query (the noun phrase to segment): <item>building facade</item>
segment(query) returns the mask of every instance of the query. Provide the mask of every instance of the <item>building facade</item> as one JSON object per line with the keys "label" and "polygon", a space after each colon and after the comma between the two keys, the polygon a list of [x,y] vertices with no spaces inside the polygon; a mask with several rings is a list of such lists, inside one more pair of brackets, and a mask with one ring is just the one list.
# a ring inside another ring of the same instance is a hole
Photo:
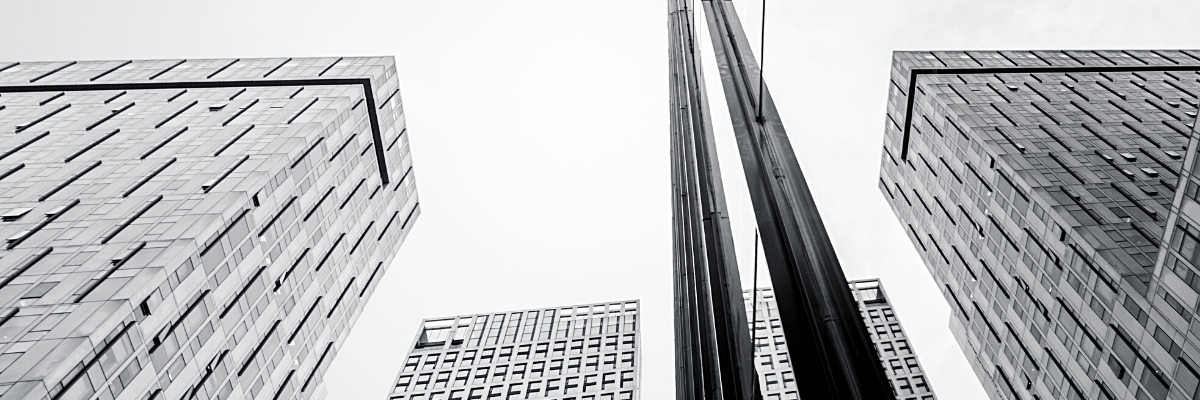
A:
{"label": "building facade", "polygon": [[[898,400],[936,400],[929,382],[878,279],[853,281],[849,283],[877,352]],[[759,287],[756,299],[751,289],[743,292],[748,315],[755,314],[750,320],[753,333],[757,371],[763,400],[794,400],[799,399],[795,374],[791,367],[787,346],[778,312],[778,305],[773,289]]]}
{"label": "building facade", "polygon": [[894,54],[879,186],[950,305],[952,331],[990,396],[999,399],[1196,399],[1200,376],[1200,322],[1195,317],[1200,288],[1196,253],[1198,210],[1191,171],[1195,156],[1194,128],[1200,84],[1200,51],[1095,51],[898,52]]}
{"label": "building facade", "polygon": [[640,351],[639,302],[635,300],[565,307],[428,319],[424,321],[388,398],[395,400],[531,399],[540,398],[563,400],[639,400],[640,376]]}
{"label": "building facade", "polygon": [[392,58],[309,58],[0,63],[0,237],[6,238],[0,253],[0,398],[32,400],[312,399],[324,397],[323,374],[419,213],[395,68]]}

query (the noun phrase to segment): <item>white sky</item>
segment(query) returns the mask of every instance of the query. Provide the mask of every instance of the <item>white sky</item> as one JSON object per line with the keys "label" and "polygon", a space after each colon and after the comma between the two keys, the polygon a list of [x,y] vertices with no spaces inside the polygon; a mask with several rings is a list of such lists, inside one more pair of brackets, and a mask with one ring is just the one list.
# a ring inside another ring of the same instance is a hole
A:
{"label": "white sky", "polygon": [[[0,6],[0,59],[7,61],[108,59],[392,55],[397,57],[423,214],[326,375],[330,399],[384,399],[422,318],[640,298],[643,305],[643,399],[673,398],[666,0],[528,1],[256,2],[55,1],[7,2]],[[947,328],[949,313],[945,302],[876,187],[891,50],[1139,48],[1200,48],[1195,25],[1200,19],[1200,1],[1041,1],[923,0],[797,2],[772,0],[768,5],[766,77],[849,279],[881,277],[940,399],[984,398],[983,392]],[[738,243],[748,252],[753,236],[749,201],[730,195]],[[759,27],[759,1],[735,0],[747,31],[756,37]],[[737,186],[737,161],[725,136],[723,165],[728,186]],[[710,100],[717,112],[725,107],[719,84],[709,83]],[[727,117],[717,116],[718,135],[729,135]],[[715,65],[709,62],[704,73],[715,79]]]}

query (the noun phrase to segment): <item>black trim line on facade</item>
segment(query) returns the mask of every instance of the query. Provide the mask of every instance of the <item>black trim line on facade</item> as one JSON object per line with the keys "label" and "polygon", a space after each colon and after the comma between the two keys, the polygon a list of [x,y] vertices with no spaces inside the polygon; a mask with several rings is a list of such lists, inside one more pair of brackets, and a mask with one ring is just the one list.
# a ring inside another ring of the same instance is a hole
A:
{"label": "black trim line on facade", "polygon": [[900,159],[906,161],[914,104],[917,78],[922,75],[964,74],[983,74],[1062,73],[1095,72],[1099,73],[1108,72],[1154,72],[1191,71],[1200,72],[1200,65],[1145,65],[1141,66],[1116,65],[1112,66],[1025,66],[1003,67],[953,68],[914,68],[910,70],[908,89],[903,95],[907,97],[904,119],[902,145]]}
{"label": "black trim line on facade", "polygon": [[370,78],[321,78],[319,79],[292,79],[213,81],[159,82],[125,83],[87,83],[71,84],[0,86],[0,93],[63,92],[117,90],[140,90],[225,88],[246,87],[316,86],[362,85],[368,107],[367,112],[375,145],[377,162],[384,185],[390,182],[386,166],[382,135],[375,104]]}

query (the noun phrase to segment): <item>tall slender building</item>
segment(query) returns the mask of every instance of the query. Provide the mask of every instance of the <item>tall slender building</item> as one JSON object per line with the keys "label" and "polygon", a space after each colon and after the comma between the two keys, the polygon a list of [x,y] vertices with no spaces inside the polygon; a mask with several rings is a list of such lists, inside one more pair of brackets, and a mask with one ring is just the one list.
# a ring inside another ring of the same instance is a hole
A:
{"label": "tall slender building", "polygon": [[1122,51],[1078,51],[896,52],[891,73],[880,188],[952,307],[951,329],[987,391],[995,399],[1193,399],[1200,381],[1200,322],[1195,316],[1200,290],[1196,227],[1200,217],[1193,174],[1200,51]]}
{"label": "tall slender building", "polygon": [[388,399],[397,400],[534,399],[541,398],[561,400],[635,400],[640,398],[640,351],[639,302],[635,300],[565,307],[428,319],[423,322]]}
{"label": "tall slender building", "polygon": [[394,63],[390,57],[0,63],[0,237],[6,238],[0,251],[0,398],[30,400],[311,399],[324,397],[323,374],[419,213]]}
{"label": "tall slender building", "polygon": [[[891,383],[897,400],[935,400],[936,398],[913,349],[878,279],[850,281],[849,286],[853,293],[876,350]],[[797,389],[797,378],[792,368],[774,291],[770,288],[758,288],[756,294],[748,289],[743,294],[753,332],[757,374],[763,400],[795,400],[800,398]]]}

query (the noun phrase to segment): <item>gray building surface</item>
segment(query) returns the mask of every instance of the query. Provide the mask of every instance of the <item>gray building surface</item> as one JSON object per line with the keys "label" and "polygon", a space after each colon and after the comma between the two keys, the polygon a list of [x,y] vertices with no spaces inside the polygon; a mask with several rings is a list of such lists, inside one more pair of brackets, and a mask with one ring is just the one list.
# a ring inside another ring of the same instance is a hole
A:
{"label": "gray building surface", "polygon": [[[936,397],[911,345],[878,279],[850,281],[849,285],[896,397],[899,400],[935,400]],[[778,303],[772,288],[757,288],[757,298],[751,290],[744,291],[743,295],[753,334],[756,360],[755,365],[763,400],[799,400],[797,388],[798,383],[790,362],[787,346],[778,312]]]}
{"label": "gray building surface", "polygon": [[950,327],[986,390],[996,399],[1196,399],[1200,372],[1200,320],[1195,319],[1200,282],[1198,278],[1196,181],[1192,176],[1196,147],[1194,128],[1200,84],[1200,52],[1175,50],[1035,51],[896,52],[893,60],[879,186],[953,310]]}
{"label": "gray building surface", "polygon": [[460,316],[424,320],[388,399],[397,400],[533,399],[540,398],[563,400],[635,400],[640,398],[640,349],[639,302],[635,300],[564,307]]}
{"label": "gray building surface", "polygon": [[419,213],[394,63],[390,57],[348,58],[304,58],[0,63],[0,237],[6,238],[0,251],[0,399],[50,400],[311,399],[324,397],[323,374]]}

